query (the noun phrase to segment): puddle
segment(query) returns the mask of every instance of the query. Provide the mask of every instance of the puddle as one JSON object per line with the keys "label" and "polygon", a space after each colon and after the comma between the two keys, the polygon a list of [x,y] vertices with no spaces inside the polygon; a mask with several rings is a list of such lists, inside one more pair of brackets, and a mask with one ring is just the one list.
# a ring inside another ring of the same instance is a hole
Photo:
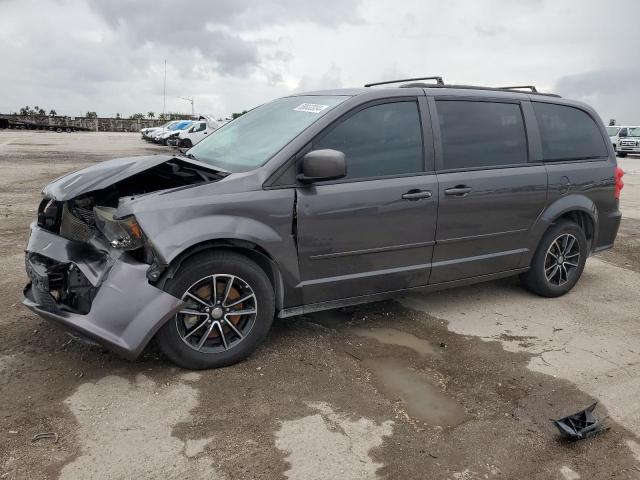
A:
{"label": "puddle", "polygon": [[415,335],[391,328],[354,328],[349,331],[358,336],[374,339],[381,343],[406,347],[411,349],[423,356],[437,354],[438,352],[428,341],[415,336]]}
{"label": "puddle", "polygon": [[370,359],[363,362],[366,367],[372,371],[376,387],[386,396],[392,399],[400,398],[404,403],[405,409],[410,416],[433,426],[453,427],[465,421],[467,417],[464,409],[451,398],[441,392],[439,388],[421,375],[392,359]]}

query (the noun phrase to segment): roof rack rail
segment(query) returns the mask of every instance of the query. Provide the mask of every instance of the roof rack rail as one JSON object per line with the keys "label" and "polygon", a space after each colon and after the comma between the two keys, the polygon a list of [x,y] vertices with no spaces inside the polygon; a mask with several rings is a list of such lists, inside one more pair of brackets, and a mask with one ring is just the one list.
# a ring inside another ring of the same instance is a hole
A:
{"label": "roof rack rail", "polygon": [[430,77],[424,77],[404,79],[387,81],[365,84],[364,87],[370,87],[380,85],[391,84],[395,83],[415,81],[424,80],[435,80],[437,85],[443,86],[444,82],[441,76],[432,76]]}
{"label": "roof rack rail", "polygon": [[533,93],[539,93],[535,86],[531,85],[525,85],[521,86],[517,86],[497,87],[501,90],[517,90],[528,89]]}

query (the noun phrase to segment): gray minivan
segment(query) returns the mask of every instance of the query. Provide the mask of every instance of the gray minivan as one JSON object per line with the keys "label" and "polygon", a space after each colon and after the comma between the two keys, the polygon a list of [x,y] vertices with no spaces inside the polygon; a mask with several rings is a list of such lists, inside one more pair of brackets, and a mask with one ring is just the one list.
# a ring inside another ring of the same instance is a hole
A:
{"label": "gray minivan", "polygon": [[[138,356],[153,337],[167,357],[182,367],[197,369],[230,365],[248,356],[266,336],[275,316],[283,317],[396,297],[410,291],[431,291],[519,274],[524,287],[547,298],[564,294],[577,283],[589,254],[612,247],[620,223],[619,198],[623,177],[602,121],[589,106],[556,96],[522,91],[522,87],[498,88],[447,85],[438,77],[368,85],[364,88],[311,92],[278,99],[254,109],[217,130],[183,155],[159,155],[109,160],[57,179],[45,187],[26,251],[26,267],[30,280],[24,291],[24,304],[35,312],[132,359]],[[382,84],[408,82],[396,88]]]}

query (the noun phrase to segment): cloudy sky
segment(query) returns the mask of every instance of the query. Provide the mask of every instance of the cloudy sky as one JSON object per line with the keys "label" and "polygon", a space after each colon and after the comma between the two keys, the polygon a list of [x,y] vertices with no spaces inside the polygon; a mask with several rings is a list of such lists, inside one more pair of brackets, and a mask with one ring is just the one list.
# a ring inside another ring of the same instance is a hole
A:
{"label": "cloudy sky", "polygon": [[196,112],[222,115],[249,108],[273,98],[304,90],[360,85],[371,81],[426,75],[442,75],[447,82],[485,85],[530,84],[593,104],[605,121],[614,117],[621,123],[640,123],[640,0],[565,0],[203,0],[0,0],[0,112],[14,111],[27,104],[56,109],[59,114],[78,115],[90,110],[102,116],[163,111],[163,61],[167,59],[167,111],[190,111],[190,105],[178,96],[194,96]]}

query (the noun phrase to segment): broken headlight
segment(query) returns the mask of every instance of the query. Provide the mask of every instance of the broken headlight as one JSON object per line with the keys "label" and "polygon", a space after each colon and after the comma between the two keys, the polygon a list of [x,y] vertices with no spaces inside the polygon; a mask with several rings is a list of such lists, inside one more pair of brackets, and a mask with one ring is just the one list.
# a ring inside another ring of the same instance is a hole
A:
{"label": "broken headlight", "polygon": [[128,216],[122,219],[114,219],[116,209],[108,207],[96,207],[94,209],[96,226],[107,239],[112,247],[127,250],[134,250],[144,246],[144,240],[141,228],[133,216]]}

